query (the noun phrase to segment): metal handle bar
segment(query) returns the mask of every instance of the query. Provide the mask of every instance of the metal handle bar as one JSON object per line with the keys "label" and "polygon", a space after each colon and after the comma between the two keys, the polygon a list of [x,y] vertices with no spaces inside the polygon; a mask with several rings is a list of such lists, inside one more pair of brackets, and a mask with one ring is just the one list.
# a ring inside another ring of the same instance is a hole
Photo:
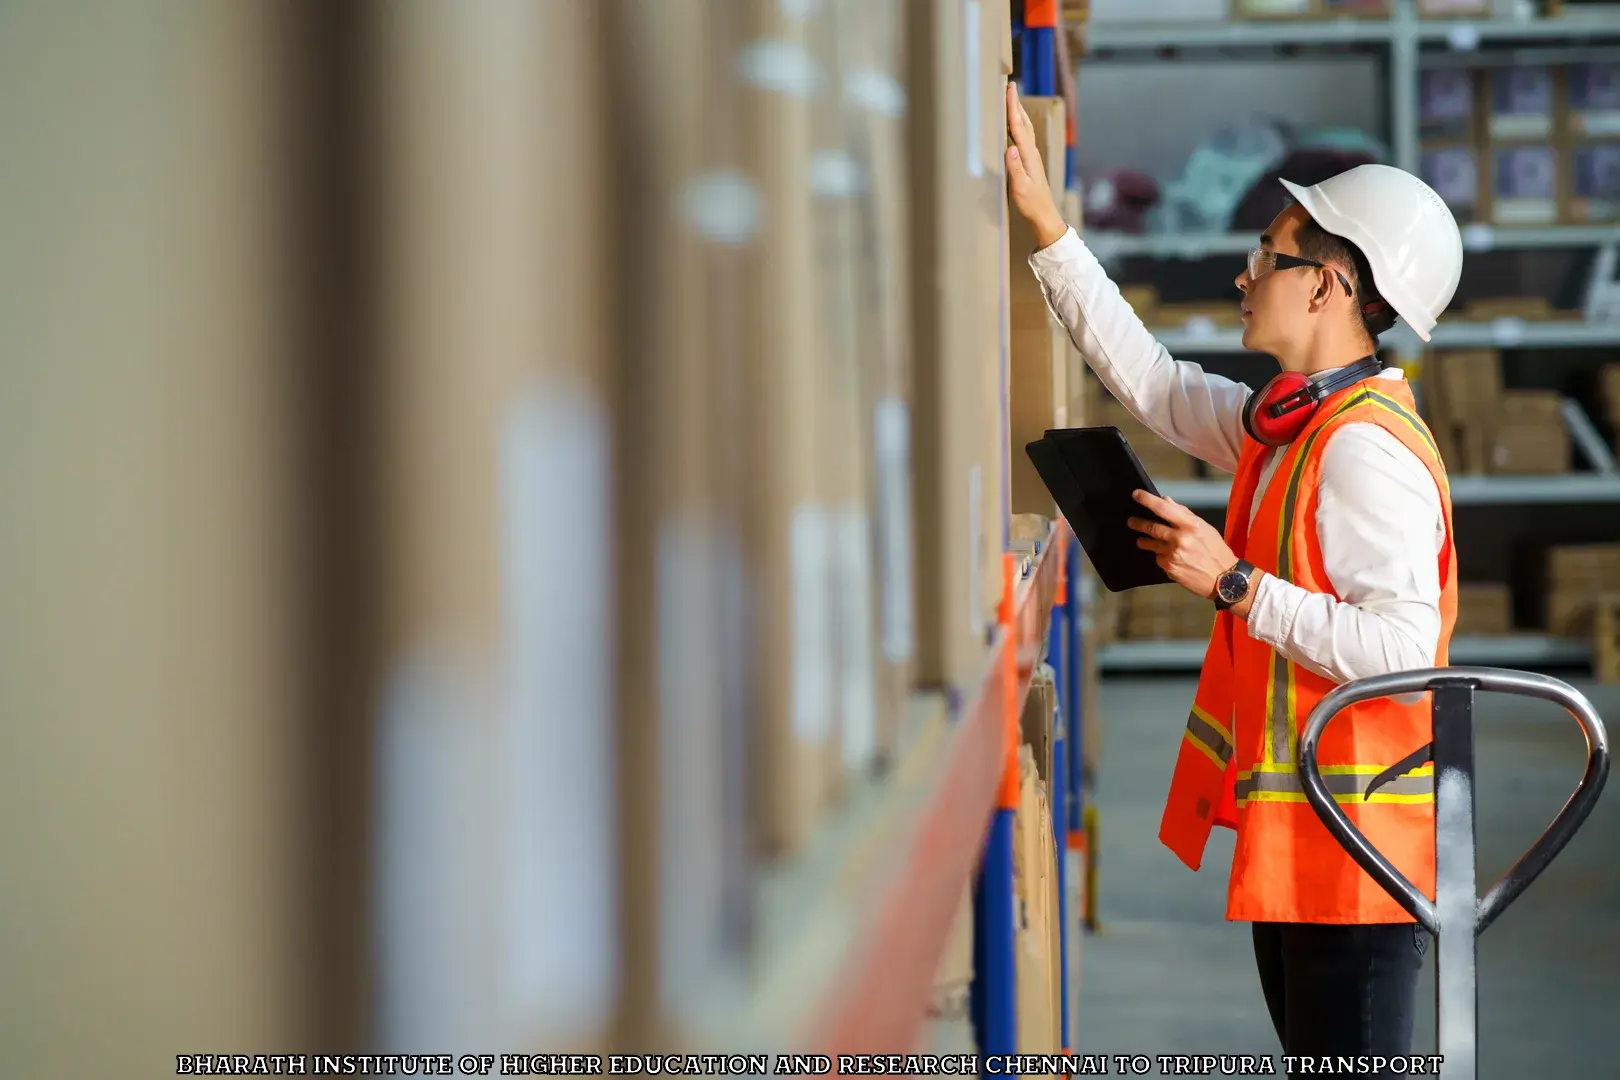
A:
{"label": "metal handle bar", "polygon": [[[1442,926],[1434,904],[1368,842],[1329,793],[1318,771],[1317,744],[1329,721],[1348,706],[1372,699],[1433,691],[1448,686],[1539,698],[1560,704],[1580,724],[1587,743],[1587,766],[1579,785],[1540,837],[1478,904],[1475,934],[1480,933],[1536,879],[1561,851],[1590,814],[1606,781],[1609,763],[1607,737],[1601,719],[1585,697],[1569,685],[1541,674],[1490,668],[1454,667],[1425,669],[1371,677],[1340,685],[1326,695],[1311,712],[1300,740],[1300,771],[1306,797],[1324,824],[1370,876],[1431,932],[1439,936]],[[1435,783],[1437,818],[1455,796],[1471,797],[1471,778],[1437,765]],[[1447,822],[1437,819],[1437,829],[1444,833]],[[1472,832],[1471,808],[1466,819]]]}

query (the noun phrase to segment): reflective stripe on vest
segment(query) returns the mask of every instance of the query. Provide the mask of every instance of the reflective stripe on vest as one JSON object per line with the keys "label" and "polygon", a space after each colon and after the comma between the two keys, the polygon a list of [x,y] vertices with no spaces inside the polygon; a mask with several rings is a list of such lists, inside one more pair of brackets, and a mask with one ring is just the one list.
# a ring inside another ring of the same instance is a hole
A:
{"label": "reflective stripe on vest", "polygon": [[[1319,766],[1318,770],[1328,791],[1338,803],[1413,803],[1434,802],[1433,765],[1427,765],[1385,782],[1370,797],[1364,794],[1371,781],[1384,772],[1385,766],[1375,765]],[[1270,765],[1240,772],[1237,786],[1237,800],[1240,807],[1249,802],[1306,802],[1303,783],[1297,768],[1285,765]]]}
{"label": "reflective stripe on vest", "polygon": [[1195,705],[1189,715],[1185,736],[1186,740],[1203,753],[1219,768],[1224,770],[1233,753],[1232,735],[1229,731],[1206,712]]}

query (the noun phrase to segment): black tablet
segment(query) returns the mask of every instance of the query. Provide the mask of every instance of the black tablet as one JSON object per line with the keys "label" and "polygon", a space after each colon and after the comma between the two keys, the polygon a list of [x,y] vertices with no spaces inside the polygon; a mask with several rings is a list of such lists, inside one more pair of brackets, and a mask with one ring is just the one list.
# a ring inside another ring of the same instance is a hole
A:
{"label": "black tablet", "polygon": [[1126,524],[1132,516],[1157,520],[1156,516],[1132,498],[1133,490],[1159,493],[1122,432],[1115,427],[1048,430],[1042,439],[1025,445],[1026,452],[1108,591],[1119,592],[1172,580],[1157,564],[1155,554],[1136,546],[1141,535]]}

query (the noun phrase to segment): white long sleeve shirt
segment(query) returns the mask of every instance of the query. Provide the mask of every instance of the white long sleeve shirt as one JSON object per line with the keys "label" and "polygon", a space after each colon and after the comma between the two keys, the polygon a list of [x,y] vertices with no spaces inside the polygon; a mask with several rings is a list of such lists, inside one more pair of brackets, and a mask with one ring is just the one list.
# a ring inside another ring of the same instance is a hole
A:
{"label": "white long sleeve shirt", "polygon": [[[1323,449],[1316,525],[1324,568],[1338,596],[1312,592],[1267,573],[1258,585],[1247,621],[1247,633],[1301,666],[1335,682],[1433,666],[1441,625],[1438,557],[1446,534],[1439,492],[1424,464],[1396,437],[1373,423],[1348,423],[1338,430]],[[1029,258],[1051,309],[1104,385],[1129,411],[1166,441],[1222,470],[1233,472],[1246,437],[1241,413],[1251,388],[1175,359],[1151,335],[1073,229],[1060,240]],[[1256,510],[1282,456],[1273,449],[1264,463],[1254,503]],[[1387,369],[1376,378],[1402,380],[1398,369]]]}

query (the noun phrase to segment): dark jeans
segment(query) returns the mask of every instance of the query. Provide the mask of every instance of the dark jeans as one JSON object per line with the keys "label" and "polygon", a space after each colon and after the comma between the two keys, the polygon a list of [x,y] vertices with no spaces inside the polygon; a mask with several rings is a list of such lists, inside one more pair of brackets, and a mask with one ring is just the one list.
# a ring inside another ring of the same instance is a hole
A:
{"label": "dark jeans", "polygon": [[1264,998],[1285,1054],[1300,1056],[1355,1054],[1397,1056],[1410,1054],[1417,983],[1429,934],[1415,923],[1362,925],[1254,923],[1253,942]]}

